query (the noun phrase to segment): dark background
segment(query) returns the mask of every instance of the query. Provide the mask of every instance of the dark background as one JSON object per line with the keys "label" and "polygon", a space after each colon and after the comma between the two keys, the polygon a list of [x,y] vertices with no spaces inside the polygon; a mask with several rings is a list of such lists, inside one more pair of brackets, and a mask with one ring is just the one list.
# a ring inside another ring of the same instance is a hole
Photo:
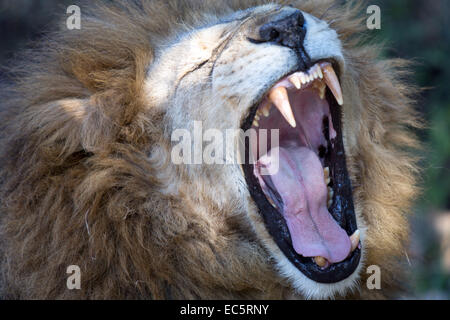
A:
{"label": "dark background", "polygon": [[[423,195],[416,203],[415,210],[416,216],[412,219],[413,237],[410,260],[414,274],[414,297],[428,299],[450,299],[450,293],[450,117],[450,101],[449,97],[450,67],[448,60],[450,53],[450,0],[371,0],[368,4],[375,4],[381,7],[381,30],[368,31],[375,41],[386,43],[386,56],[407,58],[415,60],[414,76],[410,81],[425,89],[417,107],[423,115],[428,129],[418,133],[425,147],[421,154],[422,160],[421,165],[424,169],[422,181]],[[31,40],[37,40],[47,30],[56,28],[56,20],[65,16],[67,5],[77,4],[77,0],[0,0],[0,66],[8,65],[11,58]],[[0,80],[3,75],[0,68]]]}

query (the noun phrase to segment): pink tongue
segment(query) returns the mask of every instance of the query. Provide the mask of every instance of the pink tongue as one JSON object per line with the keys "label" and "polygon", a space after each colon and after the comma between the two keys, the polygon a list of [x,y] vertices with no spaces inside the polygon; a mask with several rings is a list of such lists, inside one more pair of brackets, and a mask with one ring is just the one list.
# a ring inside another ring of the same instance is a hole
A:
{"label": "pink tongue", "polygon": [[[331,263],[337,263],[347,259],[351,249],[351,243],[348,235],[337,223],[327,210],[327,187],[324,181],[323,167],[317,155],[308,148],[300,147],[293,148],[277,148],[270,150],[268,154],[261,158],[256,166],[258,170],[257,175],[265,193],[268,195],[268,185],[265,180],[270,180],[283,201],[283,214],[290,232],[294,248],[297,253],[305,257],[313,257],[320,256],[325,258]],[[271,176],[262,176],[261,168],[266,168]]]}

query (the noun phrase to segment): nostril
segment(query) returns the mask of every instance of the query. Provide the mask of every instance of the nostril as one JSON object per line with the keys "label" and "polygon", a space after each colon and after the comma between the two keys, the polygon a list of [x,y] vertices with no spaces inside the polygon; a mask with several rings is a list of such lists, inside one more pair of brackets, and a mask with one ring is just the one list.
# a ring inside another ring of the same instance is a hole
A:
{"label": "nostril", "polygon": [[273,40],[277,39],[280,35],[279,31],[275,29],[272,29],[270,32],[270,39]]}
{"label": "nostril", "polygon": [[298,27],[299,25],[302,29],[304,27],[305,21],[303,14],[299,13],[297,19]]}
{"label": "nostril", "polygon": [[253,40],[260,42],[274,42],[280,45],[291,48],[299,48],[302,44],[306,33],[305,26],[305,20],[301,11],[297,10],[293,13],[290,11],[286,14],[285,12],[282,17],[276,16],[266,23],[259,27],[259,35]]}
{"label": "nostril", "polygon": [[265,42],[269,42],[273,41],[277,42],[280,38],[282,34],[282,30],[278,30],[279,28],[274,24],[276,23],[269,23],[263,26],[262,26],[259,33],[260,33],[260,37],[261,41]]}

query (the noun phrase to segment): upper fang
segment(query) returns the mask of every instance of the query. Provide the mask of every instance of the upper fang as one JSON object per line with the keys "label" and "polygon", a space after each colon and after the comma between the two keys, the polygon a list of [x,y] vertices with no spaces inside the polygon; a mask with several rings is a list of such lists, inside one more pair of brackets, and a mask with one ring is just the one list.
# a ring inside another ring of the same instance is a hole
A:
{"label": "upper fang", "polygon": [[322,69],[326,84],[330,89],[339,105],[343,106],[343,99],[342,90],[339,81],[335,72],[331,64],[327,62],[324,62],[320,64],[320,65]]}
{"label": "upper fang", "polygon": [[296,127],[296,121],[290,104],[287,89],[284,87],[279,87],[272,89],[269,95],[269,98],[280,112],[289,124],[294,128]]}

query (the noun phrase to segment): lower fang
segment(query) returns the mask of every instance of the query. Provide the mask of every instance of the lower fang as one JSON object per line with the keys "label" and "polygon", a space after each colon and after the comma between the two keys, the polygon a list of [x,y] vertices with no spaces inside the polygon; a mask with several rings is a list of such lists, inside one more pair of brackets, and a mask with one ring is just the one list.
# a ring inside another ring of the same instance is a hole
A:
{"label": "lower fang", "polygon": [[360,230],[356,230],[352,236],[350,237],[351,243],[351,252],[353,252],[358,247],[360,240]]}

